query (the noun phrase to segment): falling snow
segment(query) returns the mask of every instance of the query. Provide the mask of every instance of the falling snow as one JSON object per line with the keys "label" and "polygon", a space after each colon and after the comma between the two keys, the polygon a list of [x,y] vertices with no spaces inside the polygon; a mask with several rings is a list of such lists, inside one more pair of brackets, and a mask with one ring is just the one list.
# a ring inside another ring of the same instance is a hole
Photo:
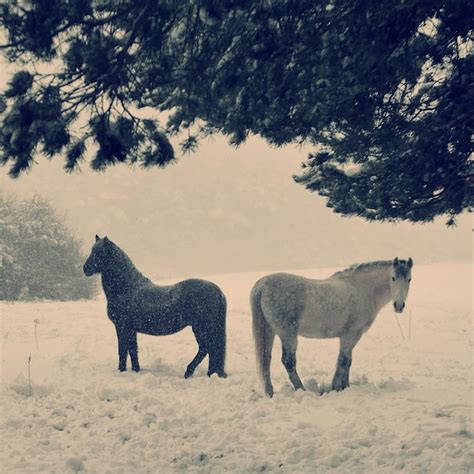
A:
{"label": "falling snow", "polygon": [[[49,472],[127,473],[218,472],[421,472],[464,473],[474,469],[471,373],[473,348],[471,304],[471,266],[467,264],[441,264],[415,267],[406,311],[399,317],[401,333],[392,310],[387,305],[354,351],[350,388],[341,393],[329,392],[321,396],[331,381],[337,354],[337,341],[301,339],[298,349],[298,368],[308,391],[293,392],[280,361],[280,347],[276,344],[272,368],[275,390],[274,399],[264,398],[256,376],[248,299],[249,288],[262,273],[223,275],[210,278],[221,286],[228,298],[228,379],[206,378],[206,363],[199,367],[193,379],[184,380],[182,376],[197,347],[190,329],[169,337],[139,336],[143,372],[116,373],[116,344],[114,328],[106,316],[104,298],[89,302],[1,303],[2,327],[2,435],[1,466],[8,473]],[[320,278],[328,276],[334,269],[297,272]],[[28,358],[31,354],[31,397],[28,376]]]}

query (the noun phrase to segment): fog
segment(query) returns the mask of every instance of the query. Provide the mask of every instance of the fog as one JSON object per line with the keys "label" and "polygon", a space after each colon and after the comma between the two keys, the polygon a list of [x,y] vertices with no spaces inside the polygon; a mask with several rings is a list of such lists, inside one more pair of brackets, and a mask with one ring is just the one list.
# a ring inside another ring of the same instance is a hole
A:
{"label": "fog", "polygon": [[91,172],[87,163],[83,163],[80,173],[65,174],[61,158],[49,160],[40,156],[31,172],[14,181],[7,176],[7,168],[0,169],[0,185],[3,192],[22,198],[37,194],[47,198],[60,213],[64,214],[69,226],[82,241],[86,253],[92,244],[95,234],[106,235],[124,249],[141,270],[157,278],[259,270],[274,270],[339,266],[376,259],[411,256],[418,263],[467,260],[471,258],[471,221],[468,215],[459,216],[457,228],[446,228],[447,217],[442,217],[435,222],[421,225],[408,223],[369,223],[359,218],[343,218],[325,206],[325,199],[304,189],[293,181],[292,174],[298,173],[307,151],[294,146],[278,149],[271,148],[260,139],[253,138],[236,150],[222,137],[201,144],[199,152],[180,157],[177,163],[166,168],[146,170],[119,165],[102,173]]}

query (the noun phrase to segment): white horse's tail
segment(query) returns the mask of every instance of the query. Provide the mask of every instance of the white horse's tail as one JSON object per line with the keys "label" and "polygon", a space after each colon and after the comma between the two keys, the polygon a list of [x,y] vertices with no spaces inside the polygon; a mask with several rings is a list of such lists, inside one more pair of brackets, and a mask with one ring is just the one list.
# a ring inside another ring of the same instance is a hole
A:
{"label": "white horse's tail", "polygon": [[253,323],[253,333],[255,344],[257,367],[258,372],[264,384],[266,394],[271,397],[273,396],[273,389],[271,381],[270,372],[271,357],[272,349],[275,333],[266,319],[261,307],[261,291],[262,293],[261,280],[254,285],[251,292],[250,299]]}

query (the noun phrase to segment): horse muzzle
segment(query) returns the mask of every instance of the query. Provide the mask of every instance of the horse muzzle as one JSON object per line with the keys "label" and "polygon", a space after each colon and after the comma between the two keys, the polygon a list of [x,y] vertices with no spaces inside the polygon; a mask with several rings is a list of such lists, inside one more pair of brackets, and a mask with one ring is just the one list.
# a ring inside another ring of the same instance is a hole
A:
{"label": "horse muzzle", "polygon": [[95,273],[93,269],[89,267],[84,264],[83,267],[83,272],[87,277],[91,276]]}
{"label": "horse muzzle", "polygon": [[402,313],[405,307],[405,302],[400,302],[402,303],[396,302],[393,303],[393,304],[395,312],[399,314],[400,313]]}

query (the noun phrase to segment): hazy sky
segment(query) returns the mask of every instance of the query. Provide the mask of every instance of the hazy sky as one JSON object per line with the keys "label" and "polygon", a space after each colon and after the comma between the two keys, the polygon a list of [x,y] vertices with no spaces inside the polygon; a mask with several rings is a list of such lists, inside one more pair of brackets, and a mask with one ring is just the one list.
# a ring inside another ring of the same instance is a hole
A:
{"label": "hazy sky", "polygon": [[42,157],[29,174],[12,181],[7,175],[7,168],[0,169],[0,186],[3,191],[22,197],[38,194],[48,198],[57,209],[66,214],[69,225],[84,242],[84,249],[88,251],[96,233],[102,236],[106,234],[126,251],[139,268],[157,277],[184,276],[251,270],[272,270],[324,266],[336,266],[375,259],[412,256],[416,262],[469,259],[471,255],[471,224],[469,215],[459,218],[458,227],[449,229],[444,226],[445,218],[426,225],[369,223],[357,218],[342,218],[325,207],[325,200],[293,182],[292,174],[297,172],[307,153],[296,147],[273,149],[261,140],[254,138],[237,150],[227,145],[223,137],[202,144],[197,153],[181,157],[177,163],[165,169],[142,170],[121,165],[100,174],[93,173],[85,163],[81,172],[70,175],[64,173],[61,157],[49,161]]}

